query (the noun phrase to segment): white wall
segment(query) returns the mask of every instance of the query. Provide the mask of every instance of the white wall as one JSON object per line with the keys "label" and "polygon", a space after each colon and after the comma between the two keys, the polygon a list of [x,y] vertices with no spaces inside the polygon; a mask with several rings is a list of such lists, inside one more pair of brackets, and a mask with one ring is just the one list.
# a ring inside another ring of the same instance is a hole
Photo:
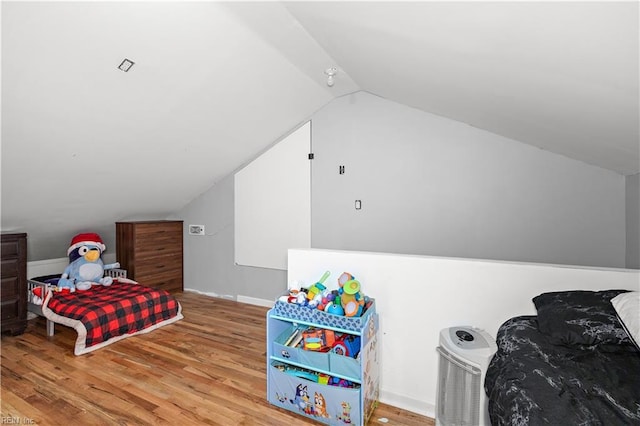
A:
{"label": "white wall", "polygon": [[235,265],[234,256],[234,178],[231,174],[194,200],[175,215],[189,224],[198,224],[205,225],[206,236],[184,235],[184,277],[185,289],[213,296],[236,299],[237,295],[260,299],[275,300],[275,296],[286,287],[286,271]]}
{"label": "white wall", "polygon": [[640,268],[640,174],[631,175],[626,177],[626,264],[626,268]]}
{"label": "white wall", "polygon": [[[538,149],[362,92],[335,100],[312,116],[312,149],[316,157],[311,163],[312,172],[311,247],[356,250],[616,267],[625,266],[625,182],[623,176]],[[187,223],[206,224],[207,237],[185,236],[185,288],[235,299],[239,295],[273,300],[286,286],[286,272],[267,269],[235,266],[233,256],[233,178],[230,174],[174,215]],[[362,199],[363,210],[354,210],[354,199]],[[338,175],[338,165],[346,165],[346,174]]]}
{"label": "white wall", "polygon": [[536,315],[532,298],[543,292],[574,289],[597,290],[617,288],[640,291],[640,270],[602,269],[558,265],[492,261],[389,254],[308,249],[289,249],[289,265],[288,282],[302,281],[306,287],[317,281],[327,269],[332,273],[327,282],[330,289],[337,288],[337,279],[342,272],[350,272],[361,282],[363,293],[375,298],[380,320],[381,374],[381,401],[405,409],[433,417],[436,397],[437,367],[436,347],[440,330],[453,326],[468,325],[482,328],[495,338],[499,325],[515,315]]}
{"label": "white wall", "polygon": [[311,204],[310,163],[311,123],[307,122],[236,173],[234,179],[234,223],[235,263],[240,265],[287,270],[287,249],[291,247],[303,247],[310,248],[311,230]]}
{"label": "white wall", "polygon": [[[448,119],[430,114],[362,91],[333,101],[313,116],[312,139],[315,159],[312,164],[312,247],[338,249],[375,251],[611,267],[625,267],[625,179],[621,175],[555,154]],[[353,206],[356,199],[362,200],[362,209],[357,211]],[[345,175],[338,174],[338,165],[345,165]]]}

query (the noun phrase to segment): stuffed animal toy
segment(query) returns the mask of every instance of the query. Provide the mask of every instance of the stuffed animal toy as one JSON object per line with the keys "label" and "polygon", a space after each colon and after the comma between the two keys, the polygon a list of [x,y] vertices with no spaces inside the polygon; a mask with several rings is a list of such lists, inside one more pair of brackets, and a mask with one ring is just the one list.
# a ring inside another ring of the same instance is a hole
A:
{"label": "stuffed animal toy", "polygon": [[70,246],[67,251],[69,258],[69,264],[65,269],[57,285],[59,289],[68,289],[72,292],[76,290],[89,290],[93,284],[108,286],[112,284],[113,280],[111,277],[104,277],[104,271],[108,269],[120,268],[119,262],[105,265],[101,257],[106,248],[102,241],[101,237],[95,233],[82,233],[73,237]]}

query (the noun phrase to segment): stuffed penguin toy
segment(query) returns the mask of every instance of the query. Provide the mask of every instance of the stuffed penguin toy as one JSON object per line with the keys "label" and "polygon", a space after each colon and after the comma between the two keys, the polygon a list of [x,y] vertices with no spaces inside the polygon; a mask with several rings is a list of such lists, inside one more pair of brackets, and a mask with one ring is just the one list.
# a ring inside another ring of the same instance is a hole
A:
{"label": "stuffed penguin toy", "polygon": [[112,284],[113,279],[110,277],[104,277],[104,270],[117,268],[121,265],[117,262],[112,264],[105,265],[101,257],[106,248],[102,241],[101,237],[95,233],[83,233],[75,236],[72,240],[70,246],[67,251],[69,258],[69,264],[65,269],[58,283],[59,289],[67,289],[72,292],[76,290],[89,290],[93,284],[108,286]]}

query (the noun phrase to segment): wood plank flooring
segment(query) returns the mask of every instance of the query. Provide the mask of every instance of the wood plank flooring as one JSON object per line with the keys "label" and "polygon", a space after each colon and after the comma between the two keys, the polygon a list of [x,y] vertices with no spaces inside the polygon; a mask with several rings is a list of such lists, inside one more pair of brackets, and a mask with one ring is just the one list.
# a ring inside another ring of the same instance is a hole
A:
{"label": "wood plank flooring", "polygon": [[[312,425],[320,424],[271,405],[266,400],[266,317],[267,308],[188,293],[177,294],[183,308],[184,320],[149,333],[129,338],[82,356],[73,356],[76,331],[57,324],[54,338],[46,337],[44,318],[30,320],[25,335],[15,336],[3,335],[1,343],[1,419],[2,424],[73,425]],[[373,415],[369,425],[435,425],[432,419],[380,403]]]}

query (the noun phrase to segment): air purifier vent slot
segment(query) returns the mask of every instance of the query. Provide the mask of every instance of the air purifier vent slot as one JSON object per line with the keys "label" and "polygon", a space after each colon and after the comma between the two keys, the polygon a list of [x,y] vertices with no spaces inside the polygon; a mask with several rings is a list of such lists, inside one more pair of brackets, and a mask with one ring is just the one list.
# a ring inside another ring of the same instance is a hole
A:
{"label": "air purifier vent slot", "polygon": [[437,349],[440,354],[440,362],[438,386],[437,416],[441,425],[477,426],[480,422],[479,416],[481,384],[481,373],[480,369],[457,358],[439,346]]}
{"label": "air purifier vent slot", "polygon": [[437,350],[439,354],[439,364],[436,403],[436,426],[490,426],[487,398],[483,388],[486,372],[491,360],[497,349],[495,341],[488,333],[483,330],[469,326],[458,326],[441,330]]}

